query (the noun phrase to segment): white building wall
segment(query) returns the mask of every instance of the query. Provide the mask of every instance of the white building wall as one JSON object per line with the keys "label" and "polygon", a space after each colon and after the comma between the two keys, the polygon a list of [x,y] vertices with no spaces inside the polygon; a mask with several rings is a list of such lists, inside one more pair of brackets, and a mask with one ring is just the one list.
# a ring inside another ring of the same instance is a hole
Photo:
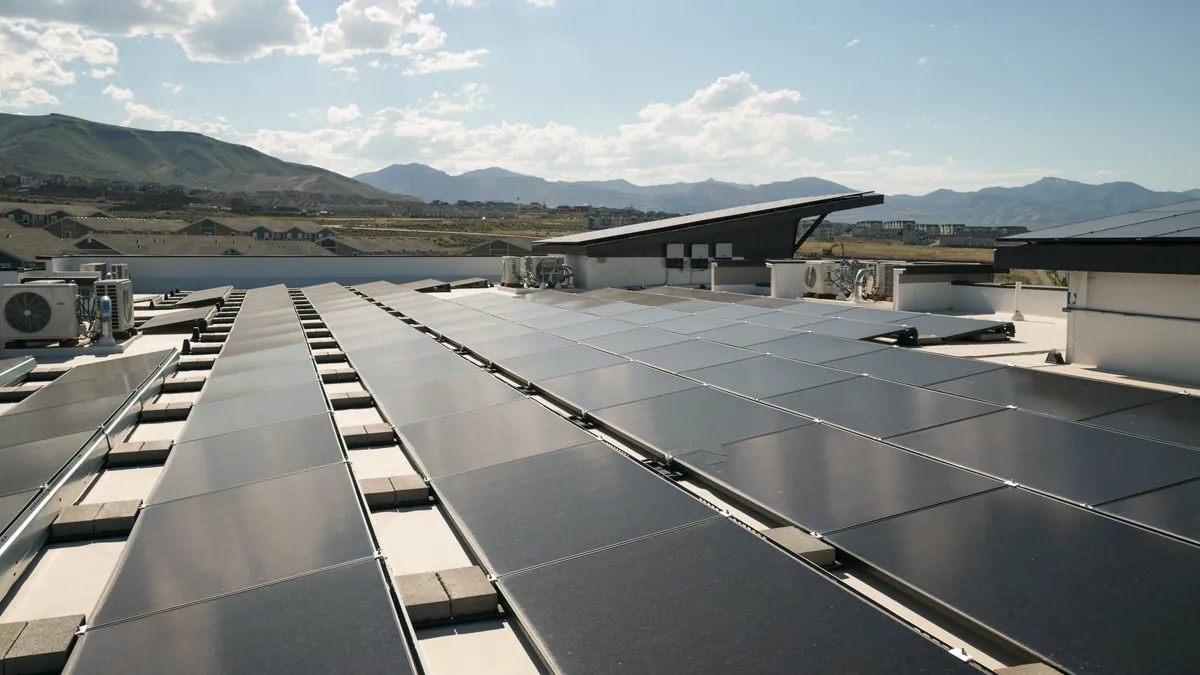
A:
{"label": "white building wall", "polygon": [[771,287],[771,298],[794,299],[804,297],[805,289],[804,279],[806,267],[806,263],[798,262],[789,262],[773,263],[769,262]]}
{"label": "white building wall", "polygon": [[695,270],[686,268],[689,261],[685,259],[685,269],[667,269],[664,258],[631,258],[617,257],[601,258],[576,255],[566,257],[566,262],[574,270],[576,288],[593,289],[611,287],[675,285],[711,284],[711,273],[709,269]]}
{"label": "white building wall", "polygon": [[478,276],[498,283],[500,270],[500,257],[418,256],[303,257],[295,256],[84,256],[55,257],[47,267],[54,271],[77,271],[83,262],[128,263],[136,293],[161,293],[176,289],[200,289],[229,284],[237,288],[252,288],[280,284],[296,287],[331,282],[353,285],[382,280],[397,283],[433,278],[447,281]]}
{"label": "white building wall", "polygon": [[1071,272],[1069,276],[1070,310],[1068,317],[1067,361],[1108,371],[1176,383],[1186,386],[1200,387],[1200,276],[1157,275],[1081,272]]}

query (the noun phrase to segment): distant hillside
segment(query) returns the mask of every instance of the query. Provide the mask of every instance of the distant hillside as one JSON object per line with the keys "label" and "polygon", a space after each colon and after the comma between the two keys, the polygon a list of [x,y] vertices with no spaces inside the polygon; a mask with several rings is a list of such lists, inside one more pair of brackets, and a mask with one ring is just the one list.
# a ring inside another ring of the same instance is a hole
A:
{"label": "distant hillside", "polygon": [[376,200],[403,201],[405,197],[387,193],[360,182],[321,168],[282,161],[248,147],[224,142],[197,133],[148,131],[98,123],[63,115],[29,116],[0,114],[0,173],[80,176],[88,179],[103,178],[135,182],[154,182],[225,191],[250,192],[294,192],[347,196]]}
{"label": "distant hillside", "polygon": [[[553,182],[496,168],[468,172],[455,177],[422,164],[393,165],[376,172],[361,175],[356,178],[384,190],[412,195],[427,200],[460,201],[535,201],[550,204],[587,204],[615,208],[629,206],[645,210],[685,213],[706,211],[788,198],[848,192],[851,188],[817,178],[805,178],[756,186],[711,181],[648,186],[638,186],[623,180],[584,182]],[[1200,190],[1185,192],[1155,192],[1129,182],[1092,185],[1055,178],[1045,178],[1026,186],[1014,188],[986,188],[975,192],[935,191],[924,196],[888,195],[884,205],[838,215],[840,220],[908,220],[976,225],[1020,225],[1035,229],[1200,197]]]}
{"label": "distant hillside", "polygon": [[538,202],[553,205],[590,205],[618,208],[631,206],[643,210],[679,213],[700,212],[785,198],[811,196],[852,191],[844,186],[817,178],[802,178],[792,181],[761,186],[743,186],[711,180],[698,183],[683,183],[642,187],[623,181],[573,182],[554,182],[497,168],[482,169],[454,176],[421,164],[391,165],[377,172],[358,175],[357,179],[389,192],[412,195],[427,201],[440,200],[452,203],[459,200],[473,201]]}

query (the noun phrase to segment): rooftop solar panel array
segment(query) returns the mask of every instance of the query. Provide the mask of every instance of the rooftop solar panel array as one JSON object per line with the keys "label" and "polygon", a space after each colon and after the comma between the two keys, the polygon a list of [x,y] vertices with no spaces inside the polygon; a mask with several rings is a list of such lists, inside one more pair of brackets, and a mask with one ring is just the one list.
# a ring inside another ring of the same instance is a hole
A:
{"label": "rooftop solar panel array", "polygon": [[[972,362],[879,345],[811,333],[737,347],[699,338],[642,349],[641,338],[603,342],[607,350],[581,344],[494,360],[494,365],[637,446],[670,461],[777,519],[818,533],[897,580],[1070,673],[1186,673],[1200,666],[1188,643],[1198,621],[1187,606],[1200,590],[1192,572],[1200,562],[1200,548],[1180,539],[1196,538],[1200,453],[1179,425],[1157,432],[1153,420],[1133,412],[1191,399],[1180,395]],[[601,650],[636,633],[611,630],[581,639],[591,625],[554,607],[555,592],[586,598],[601,616],[613,608],[616,624],[640,626],[624,615],[656,590],[605,574],[639,549],[640,578],[654,578],[653,568],[677,550],[712,551],[721,521],[706,521],[630,544],[499,578],[515,609],[542,624],[537,640],[564,664],[595,663]],[[467,428],[482,417],[466,415],[422,424],[421,434],[401,433],[410,451],[429,456],[435,483],[474,467],[446,462],[435,447],[481,446],[511,430],[490,434]],[[527,301],[499,296],[467,300],[452,312],[443,306],[455,300],[396,294],[384,302],[437,334],[442,323],[509,312]],[[545,331],[578,342],[647,329],[617,327],[628,311],[566,327],[606,321],[600,335]],[[471,352],[486,351],[489,334],[481,332],[454,341]],[[537,292],[532,299],[561,310],[574,300]],[[1099,428],[1090,420],[1179,443],[1188,447]],[[730,560],[678,562],[716,570]],[[787,603],[788,592],[771,585],[777,602]],[[1130,617],[1137,617],[1137,639],[1130,638]],[[577,370],[561,363],[569,359],[583,363]],[[706,542],[670,544],[694,536]]]}
{"label": "rooftop solar panel array", "polygon": [[415,672],[402,622],[397,615],[358,493],[352,481],[304,333],[288,293],[280,286],[249,291],[224,347],[131,534],[123,556],[65,672],[72,673],[350,672],[407,674]]}
{"label": "rooftop solar panel array", "polygon": [[[367,324],[394,337],[391,365],[439,361],[421,379],[444,367],[445,376],[412,385],[412,367],[385,374],[379,365],[359,366],[359,372],[412,459],[467,542],[497,580],[506,603],[554,672],[663,673],[685,668],[690,673],[727,673],[732,668],[774,673],[783,668],[820,671],[835,664],[851,673],[892,673],[898,665],[929,673],[973,672],[937,646],[893,622],[826,579],[728,520],[555,412],[510,387],[507,396],[487,383],[500,381],[477,368],[467,373],[449,369],[439,356],[411,356],[414,347],[434,339],[336,286],[304,289],[338,340]],[[369,296],[429,327],[461,322],[463,312],[447,310],[445,301],[373,285]],[[680,381],[688,390],[707,391],[693,382],[622,359],[610,367],[635,369],[628,377],[618,375],[601,394],[608,406],[648,393],[640,374]],[[598,349],[575,345],[539,353],[543,356],[569,350],[583,362],[580,349],[603,356]],[[804,419],[766,408],[784,426],[807,423]],[[608,370],[603,361],[592,360],[584,373]],[[684,617],[706,616],[703,631]],[[511,337],[478,342],[516,343]],[[441,346],[445,356],[470,363]],[[452,398],[450,402],[423,402],[436,397]],[[554,359],[569,369],[574,359]],[[355,349],[345,353],[355,363]]]}
{"label": "rooftop solar panel array", "polygon": [[216,305],[223,302],[233,290],[232,286],[222,286],[222,287],[193,291],[174,303],[174,307],[196,307]]}
{"label": "rooftop solar panel array", "polygon": [[1200,238],[1200,199],[1186,202],[1074,223],[1008,237],[1006,239],[1018,241],[1044,241],[1067,240],[1074,242],[1125,241],[1146,239],[1167,243],[1171,241],[1194,240]]}
{"label": "rooftop solar panel array", "polygon": [[130,401],[135,392],[161,371],[161,366],[175,355],[174,349],[129,357],[115,357],[77,366],[15,405],[0,416],[0,535],[4,532],[17,516],[52,484],[54,480]]}

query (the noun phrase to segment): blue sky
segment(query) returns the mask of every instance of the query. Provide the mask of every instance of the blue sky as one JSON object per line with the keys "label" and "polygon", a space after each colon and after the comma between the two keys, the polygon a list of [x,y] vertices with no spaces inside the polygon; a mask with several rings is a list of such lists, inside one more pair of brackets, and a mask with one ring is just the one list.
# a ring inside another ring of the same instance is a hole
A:
{"label": "blue sky", "polygon": [[39,114],[54,112],[145,128],[196,131],[351,175],[395,163],[422,162],[453,173],[495,165],[552,179],[626,179],[640,184],[707,179],[754,183],[815,175],[858,188],[907,193],[1025,184],[1047,174],[1091,183],[1128,179],[1158,190],[1200,188],[1200,139],[1193,120],[1200,101],[1198,3],[1171,2],[930,0],[926,1],[584,0],[0,0],[0,111]]}

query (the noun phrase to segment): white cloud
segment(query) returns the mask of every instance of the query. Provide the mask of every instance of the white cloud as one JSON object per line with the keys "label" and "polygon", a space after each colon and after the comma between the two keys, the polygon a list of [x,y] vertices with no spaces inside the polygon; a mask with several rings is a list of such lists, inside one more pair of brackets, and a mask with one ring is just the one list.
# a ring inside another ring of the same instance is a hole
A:
{"label": "white cloud", "polygon": [[128,101],[124,105],[128,118],[120,124],[124,126],[130,126],[147,127],[154,130],[169,130],[172,120],[171,116],[157,111],[143,104]]}
{"label": "white cloud", "polygon": [[0,93],[33,87],[69,85],[75,82],[77,71],[73,69],[81,62],[90,66],[107,66],[118,62],[117,48],[112,42],[92,36],[84,31],[74,28],[33,26],[0,18],[0,61]]}
{"label": "white cloud", "polygon": [[134,94],[130,89],[118,87],[114,85],[110,84],[102,90],[102,93],[107,96],[116,101],[132,101],[134,98]]}
{"label": "white cloud", "polygon": [[482,66],[481,58],[489,53],[488,49],[481,48],[458,53],[445,51],[441,51],[429,56],[422,54],[415,55],[412,59],[412,66],[404,71],[403,75],[427,74],[436,72],[471,69]]}
{"label": "white cloud", "polygon": [[89,73],[90,77],[97,79],[103,79],[115,75],[117,71],[111,67],[106,67],[102,69],[92,69]]}
{"label": "white cloud", "polygon": [[43,89],[34,87],[21,90],[17,93],[15,97],[7,98],[0,98],[0,108],[21,109],[26,109],[32,107],[46,105],[59,105],[60,103],[56,97]]}
{"label": "white cloud", "polygon": [[917,63],[919,66],[923,66],[927,64],[928,62],[928,58],[926,57],[921,57],[917,59]]}
{"label": "white cloud", "polygon": [[556,0],[527,0],[528,3],[537,7],[552,7],[556,5]]}
{"label": "white cloud", "polygon": [[182,92],[185,88],[183,84],[179,83],[163,82],[162,87],[169,90],[174,94],[178,94]]}
{"label": "white cloud", "polygon": [[907,159],[912,157],[912,153],[901,149],[893,149],[888,151],[888,156],[896,158],[902,158]]}
{"label": "white cloud", "polygon": [[356,68],[351,66],[340,66],[332,69],[332,71],[345,75],[350,82],[357,81],[357,74],[358,72]]}
{"label": "white cloud", "polygon": [[844,44],[846,45],[843,46],[848,48],[852,47],[860,43],[861,41],[859,38],[855,38]]}
{"label": "white cloud", "polygon": [[313,30],[308,17],[294,0],[207,0],[196,18],[191,21],[187,28],[173,35],[192,61],[239,62],[261,57],[278,50],[301,52],[307,50],[312,38]]}
{"label": "white cloud", "polygon": [[490,107],[484,99],[491,89],[487,84],[469,83],[460,87],[458,91],[452,94],[446,94],[437,90],[432,94],[428,102],[421,107],[422,111],[434,116],[444,116],[477,111]]}
{"label": "white cloud", "polygon": [[361,54],[382,53],[397,56],[406,56],[437,50],[444,46],[447,34],[434,24],[434,14],[417,12],[421,0],[346,0],[337,9],[335,20],[322,26],[316,39],[315,50],[323,61],[340,62]]}
{"label": "white cloud", "polygon": [[336,124],[341,125],[361,117],[361,113],[359,107],[355,104],[351,104],[343,108],[334,107],[330,107],[327,112],[327,119],[330,124]]}
{"label": "white cloud", "polygon": [[474,0],[443,0],[447,5],[454,6],[470,7],[474,5]]}

